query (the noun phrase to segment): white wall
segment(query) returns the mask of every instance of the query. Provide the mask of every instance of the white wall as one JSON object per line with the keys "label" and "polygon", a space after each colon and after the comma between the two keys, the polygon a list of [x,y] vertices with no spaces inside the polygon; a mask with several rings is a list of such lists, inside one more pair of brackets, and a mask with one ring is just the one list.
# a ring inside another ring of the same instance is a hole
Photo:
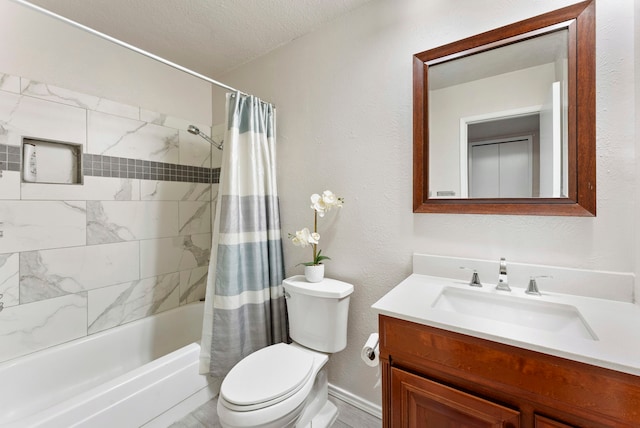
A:
{"label": "white wall", "polygon": [[[637,222],[634,202],[636,174],[634,131],[634,91],[633,0],[597,1],[597,140],[598,216],[594,218],[428,214],[412,214],[412,54],[570,4],[573,0],[499,0],[473,1],[375,0],[315,32],[301,38],[224,76],[220,80],[278,105],[278,169],[284,235],[312,222],[308,198],[313,193],[329,188],[347,200],[334,221],[329,218],[320,224],[323,252],[333,259],[326,264],[328,276],[354,283],[347,350],[331,357],[329,381],[363,398],[380,403],[380,392],[376,384],[376,370],[365,367],[359,359],[359,350],[369,333],[377,329],[377,320],[369,306],[411,272],[411,253],[418,252],[495,260],[502,256],[511,261],[626,272],[634,272],[634,230]],[[295,266],[309,255],[286,241],[285,248],[287,275],[300,273],[303,268]]]}
{"label": "white wall", "polygon": [[196,123],[211,126],[212,109],[211,102],[211,84],[165,65],[48,16],[9,0],[0,0],[0,38],[2,45],[0,52],[0,72],[25,77],[61,87],[190,120]]}
{"label": "white wall", "polygon": [[[633,48],[635,63],[635,82],[640,82],[640,1],[635,1],[634,25],[635,41]],[[636,153],[640,152],[640,84],[636,84],[635,87],[635,145]],[[635,234],[635,272],[637,278],[640,273],[640,228],[636,221]],[[636,162],[636,171],[634,183],[636,191],[634,195],[636,204],[634,208],[637,211],[640,205],[640,186],[637,185],[640,183],[640,162]],[[640,284],[636,281],[635,293],[636,301],[640,300]]]}

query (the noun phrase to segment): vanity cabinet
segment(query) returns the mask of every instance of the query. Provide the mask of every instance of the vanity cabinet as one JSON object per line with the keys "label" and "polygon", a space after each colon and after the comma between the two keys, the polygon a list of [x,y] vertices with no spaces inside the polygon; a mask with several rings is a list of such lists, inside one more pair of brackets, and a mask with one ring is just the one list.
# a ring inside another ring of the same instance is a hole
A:
{"label": "vanity cabinet", "polygon": [[391,395],[394,399],[392,403],[392,426],[402,426],[415,427],[424,426],[423,421],[429,421],[429,426],[440,427],[458,427],[475,426],[519,428],[519,412],[464,392],[397,368],[391,368]]}
{"label": "vanity cabinet", "polygon": [[572,426],[556,421],[538,415],[534,415],[535,425],[534,423],[535,428],[572,428]]}
{"label": "vanity cabinet", "polygon": [[419,427],[452,428],[457,427],[546,428],[590,427],[640,427],[640,377],[520,348],[386,316],[379,315],[380,348],[383,394],[383,427]]}

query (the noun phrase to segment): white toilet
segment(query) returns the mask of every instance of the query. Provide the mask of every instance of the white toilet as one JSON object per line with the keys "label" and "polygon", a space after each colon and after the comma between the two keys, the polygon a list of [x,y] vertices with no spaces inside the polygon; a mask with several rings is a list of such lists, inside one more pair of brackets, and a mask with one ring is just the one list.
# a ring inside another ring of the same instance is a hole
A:
{"label": "white toilet", "polygon": [[226,428],[252,427],[269,428],[300,427],[329,427],[337,418],[337,409],[328,399],[328,382],[326,364],[329,354],[343,350],[346,345],[349,299],[353,291],[353,285],[332,279],[326,279],[317,283],[309,283],[300,275],[283,280],[283,286],[287,303],[289,326],[292,344],[281,343],[264,348],[246,357],[232,368],[222,383],[218,400],[217,409],[221,425]]}

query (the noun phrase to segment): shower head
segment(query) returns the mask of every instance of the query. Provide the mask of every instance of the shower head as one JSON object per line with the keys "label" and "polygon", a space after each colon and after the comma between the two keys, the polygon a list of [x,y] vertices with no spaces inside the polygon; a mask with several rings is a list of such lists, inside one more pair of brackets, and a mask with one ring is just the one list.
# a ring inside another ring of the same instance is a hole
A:
{"label": "shower head", "polygon": [[216,142],[208,136],[200,131],[199,128],[194,125],[189,125],[187,131],[192,134],[197,135],[198,135],[214,146],[220,150],[222,150],[223,146],[223,140],[219,143]]}

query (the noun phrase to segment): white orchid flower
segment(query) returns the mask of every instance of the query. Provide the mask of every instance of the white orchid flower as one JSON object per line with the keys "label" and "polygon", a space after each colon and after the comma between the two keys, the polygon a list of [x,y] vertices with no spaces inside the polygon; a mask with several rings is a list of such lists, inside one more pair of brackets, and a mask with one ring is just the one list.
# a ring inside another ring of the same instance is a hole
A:
{"label": "white orchid flower", "polygon": [[313,243],[311,239],[311,234],[308,228],[303,228],[302,230],[296,231],[295,235],[291,239],[295,246],[306,247]]}
{"label": "white orchid flower", "polygon": [[324,203],[328,210],[332,208],[337,206],[341,206],[341,202],[339,198],[332,192],[329,190],[325,190],[322,195],[322,199]]}
{"label": "white orchid flower", "polygon": [[327,208],[327,207],[323,198],[318,194],[312,194],[310,200],[311,198],[311,208],[315,210],[321,218],[322,217],[323,217]]}
{"label": "white orchid flower", "polygon": [[341,208],[344,201],[344,199],[337,196],[329,190],[325,190],[322,195],[316,194],[312,194],[310,198],[311,202],[311,207],[314,211],[314,229],[312,233],[307,227],[295,232],[295,235],[289,234],[289,237],[294,245],[302,247],[312,246],[313,254],[313,260],[310,262],[300,263],[307,266],[318,265],[324,260],[331,259],[323,254],[322,256],[321,250],[317,248],[320,239],[320,235],[317,231],[317,217],[324,217],[325,213],[329,211],[334,207]]}

